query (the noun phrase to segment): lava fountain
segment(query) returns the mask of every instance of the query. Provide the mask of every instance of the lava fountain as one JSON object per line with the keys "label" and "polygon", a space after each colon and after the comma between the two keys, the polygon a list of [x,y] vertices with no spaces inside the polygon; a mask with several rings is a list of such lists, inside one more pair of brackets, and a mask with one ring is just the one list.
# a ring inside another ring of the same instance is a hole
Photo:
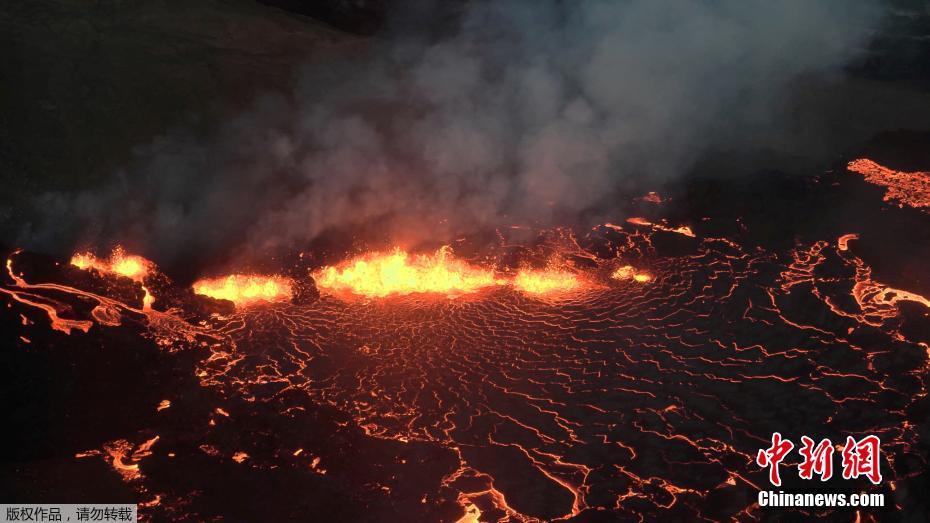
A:
{"label": "lava fountain", "polygon": [[140,256],[129,254],[121,247],[117,246],[112,252],[109,258],[105,260],[100,259],[90,252],[76,253],[70,260],[71,265],[83,270],[93,270],[103,274],[112,274],[128,278],[140,284],[144,292],[143,303],[143,310],[150,310],[155,298],[144,284],[144,280],[153,272],[155,266],[153,262]]}
{"label": "lava fountain", "polygon": [[318,286],[334,293],[347,293],[371,298],[418,293],[434,293],[454,296],[476,292],[482,289],[505,283],[496,277],[493,271],[473,266],[453,256],[451,248],[444,246],[432,254],[412,255],[399,249],[387,253],[379,252],[369,253],[335,266],[324,267],[313,275]]}
{"label": "lava fountain", "polygon": [[223,277],[211,279],[203,279],[194,283],[193,289],[196,294],[216,299],[231,301],[238,307],[248,306],[263,303],[276,302],[289,300],[292,294],[290,280],[279,276],[269,276],[234,274]]}
{"label": "lava fountain", "polygon": [[71,265],[83,270],[93,270],[107,274],[114,274],[132,279],[137,282],[142,282],[150,273],[154,266],[152,262],[140,256],[128,254],[120,247],[116,247],[108,259],[100,259],[90,252],[76,253],[70,260]]}

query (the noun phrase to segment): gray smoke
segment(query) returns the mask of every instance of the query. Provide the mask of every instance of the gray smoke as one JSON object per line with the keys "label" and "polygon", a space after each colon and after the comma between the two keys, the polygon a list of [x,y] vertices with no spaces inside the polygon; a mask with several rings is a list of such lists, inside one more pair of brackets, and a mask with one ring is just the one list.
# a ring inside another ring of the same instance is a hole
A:
{"label": "gray smoke", "polygon": [[864,47],[881,14],[870,3],[840,0],[606,1],[538,1],[470,3],[454,33],[433,39],[407,34],[378,40],[364,56],[334,57],[308,65],[295,93],[264,98],[204,139],[184,130],[174,130],[137,150],[133,164],[107,184],[78,194],[46,193],[37,204],[38,216],[22,240],[30,245],[101,244],[117,241],[139,246],[165,264],[196,253],[226,257],[231,252],[254,253],[299,248],[325,231],[373,225],[388,242],[408,244],[514,223],[551,224],[591,210],[608,208],[611,197],[639,179],[664,180],[683,174],[707,149],[736,149],[764,142],[798,145],[785,136],[785,102],[804,76],[840,74],[842,67]]}

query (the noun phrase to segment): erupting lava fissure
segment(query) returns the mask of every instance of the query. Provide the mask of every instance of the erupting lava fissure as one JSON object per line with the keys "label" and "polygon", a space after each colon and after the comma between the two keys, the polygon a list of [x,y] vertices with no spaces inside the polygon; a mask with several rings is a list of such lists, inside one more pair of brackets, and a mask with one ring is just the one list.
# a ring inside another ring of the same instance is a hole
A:
{"label": "erupting lava fissure", "polygon": [[492,271],[474,267],[454,257],[449,247],[443,247],[431,255],[411,255],[398,249],[388,253],[370,253],[335,267],[326,267],[314,274],[315,280],[319,287],[335,292],[344,292],[369,297],[383,297],[393,294],[404,295],[414,293],[436,293],[455,295],[474,292],[501,283]]}
{"label": "erupting lava fissure", "polygon": [[116,247],[107,260],[98,259],[94,254],[87,252],[75,254],[70,260],[70,264],[82,270],[94,270],[104,274],[115,274],[132,280],[143,285],[141,287],[144,293],[143,302],[143,309],[150,309],[154,302],[155,298],[144,284],[145,279],[149,276],[155,266],[152,262],[140,256],[128,254],[120,247]]}
{"label": "erupting lava fissure", "polygon": [[108,259],[104,260],[97,258],[94,254],[87,252],[75,254],[71,259],[71,265],[84,270],[90,269],[105,273],[110,273],[129,278],[137,282],[142,282],[149,274],[153,266],[152,262],[139,256],[127,254],[121,247],[116,247]]}
{"label": "erupting lava fissure", "polygon": [[[374,252],[312,274],[323,294],[304,304],[290,301],[294,281],[279,277],[236,275],[194,283],[195,293],[236,303],[234,313],[198,315],[180,310],[137,309],[110,298],[61,284],[28,282],[7,260],[8,280],[0,289],[27,329],[40,321],[32,311],[46,315],[57,333],[85,332],[91,337],[133,321],[169,355],[185,350],[195,358],[193,387],[205,387],[218,398],[204,421],[177,434],[169,423],[135,435],[119,434],[77,457],[102,459],[146,501],[139,506],[162,515],[185,511],[201,494],[176,488],[166,474],[183,463],[194,471],[215,461],[245,473],[291,470],[359,488],[368,505],[412,497],[405,510],[428,519],[543,521],[598,513],[649,519],[719,519],[724,515],[758,518],[754,494],[765,483],[765,472],[754,465],[755,454],[774,430],[785,430],[786,420],[801,419],[789,429],[827,435],[877,433],[887,457],[884,473],[892,487],[927,469],[912,411],[927,393],[930,347],[900,310],[903,303],[930,310],[930,299],[876,281],[868,264],[854,253],[856,234],[799,246],[785,254],[745,249],[731,239],[698,237],[692,232],[637,220],[628,228],[607,223],[580,239],[560,237],[543,252],[558,252],[558,259],[585,259],[588,266],[497,273],[455,258],[447,247],[429,255]],[[73,265],[142,281],[153,269],[152,263],[121,253],[107,261],[76,255]],[[337,443],[353,430],[372,445],[384,445],[386,461],[365,469]],[[341,293],[373,298],[426,292],[454,296],[507,285],[519,292],[487,292],[469,300],[345,300]],[[307,442],[308,411],[323,406],[345,415],[321,430],[333,447]],[[149,407],[159,420],[183,408],[191,395],[163,391]],[[656,246],[670,240],[687,246],[688,254],[662,255]],[[261,418],[259,430],[239,432],[236,424]],[[553,293],[559,300],[526,299]],[[272,307],[237,307],[271,301]],[[227,425],[235,436],[217,437]],[[194,510],[191,519],[210,519]]]}
{"label": "erupting lava fissure", "polygon": [[237,274],[213,279],[203,279],[194,283],[193,287],[194,293],[212,298],[230,301],[239,306],[246,306],[263,302],[272,302],[285,301],[291,299],[291,282],[285,278],[276,276],[242,275]]}
{"label": "erupting lava fissure", "polygon": [[420,293],[443,294],[452,297],[476,292],[493,286],[510,285],[522,292],[537,295],[563,293],[581,289],[583,285],[576,275],[567,271],[556,269],[533,270],[525,269],[519,271],[512,278],[496,274],[493,270],[477,267],[455,257],[447,245],[430,255],[411,255],[399,249],[386,253],[369,253],[334,267],[326,267],[314,273],[316,284],[321,288],[336,293],[347,293],[371,298]]}

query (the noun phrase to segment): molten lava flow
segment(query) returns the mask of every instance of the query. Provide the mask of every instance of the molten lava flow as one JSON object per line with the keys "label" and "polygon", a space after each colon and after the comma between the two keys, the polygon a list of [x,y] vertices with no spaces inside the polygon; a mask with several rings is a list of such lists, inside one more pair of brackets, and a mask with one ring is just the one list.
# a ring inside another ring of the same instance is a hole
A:
{"label": "molten lava flow", "polygon": [[856,159],[847,165],[848,170],[863,175],[867,182],[886,187],[887,191],[883,199],[887,202],[897,202],[899,206],[907,205],[927,212],[930,211],[930,172],[911,172],[897,171],[887,168],[868,159]]}
{"label": "molten lava flow", "polygon": [[638,271],[629,265],[625,265],[618,268],[612,273],[611,277],[616,280],[627,281],[632,280],[641,283],[645,283],[652,280],[652,276],[648,273]]}
{"label": "molten lava flow", "polygon": [[335,267],[326,267],[314,274],[317,286],[336,292],[346,292],[367,297],[383,297],[394,294],[401,295],[416,293],[437,293],[449,295],[457,295],[475,292],[483,288],[501,284],[492,271],[474,267],[463,261],[454,258],[450,248],[446,246],[431,255],[411,255],[398,249],[390,253],[370,253]]}
{"label": "molten lava flow", "polygon": [[[930,299],[919,294],[900,289],[894,288],[873,280],[871,267],[867,266],[863,260],[855,256],[850,256],[850,260],[856,269],[855,283],[852,290],[852,295],[863,313],[859,319],[861,323],[876,326],[881,325],[880,318],[892,318],[898,315],[897,304],[901,302],[912,302],[921,304],[930,310]],[[838,248],[840,252],[849,252],[849,241],[860,239],[857,234],[844,234],[838,240]],[[896,337],[903,338],[900,333],[896,333]]]}
{"label": "molten lava flow", "polygon": [[515,277],[512,283],[515,289],[532,294],[548,294],[565,292],[579,289],[583,285],[576,275],[567,271],[555,269],[546,269],[542,270],[521,270]]}
{"label": "molten lava flow", "polygon": [[196,294],[207,296],[211,298],[231,301],[237,306],[247,306],[262,302],[273,302],[289,300],[291,296],[291,284],[287,279],[276,276],[242,275],[236,274],[220,278],[200,280],[194,283],[193,289]]}
{"label": "molten lava flow", "polygon": [[[93,324],[91,321],[83,320],[74,320],[61,317],[59,313],[59,308],[54,301],[48,300],[37,300],[38,296],[18,292],[0,287],[0,293],[9,295],[13,299],[20,303],[37,308],[46,312],[49,318],[51,328],[69,335],[73,329],[77,329],[87,333]],[[22,277],[17,275],[14,271],[12,265],[12,257],[6,260],[6,267],[8,275],[14,282],[16,287],[25,288],[29,288],[29,286]],[[23,325],[27,325],[27,319],[23,317]]]}

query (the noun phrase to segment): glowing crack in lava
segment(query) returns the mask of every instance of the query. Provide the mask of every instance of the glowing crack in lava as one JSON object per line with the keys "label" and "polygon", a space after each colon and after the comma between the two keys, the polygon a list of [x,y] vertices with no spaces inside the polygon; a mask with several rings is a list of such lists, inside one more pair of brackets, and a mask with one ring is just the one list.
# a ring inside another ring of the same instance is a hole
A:
{"label": "glowing crack in lava", "polygon": [[445,246],[430,255],[411,255],[399,249],[387,253],[373,252],[335,266],[326,267],[315,273],[314,277],[319,287],[336,293],[345,292],[370,298],[419,293],[437,293],[452,296],[475,292],[484,288],[501,284],[492,271],[476,267],[454,257],[450,248]]}
{"label": "glowing crack in lava", "polygon": [[887,188],[883,199],[887,202],[897,202],[899,207],[906,205],[919,209],[925,212],[930,212],[930,172],[907,172],[890,169],[868,159],[858,159],[848,163],[847,167],[849,171],[863,175],[867,182]]}
{"label": "glowing crack in lava", "polygon": [[212,279],[203,279],[193,283],[193,290],[197,294],[216,299],[231,301],[238,307],[254,305],[260,303],[285,301],[291,299],[291,284],[288,279],[277,276],[267,276],[234,274],[223,277]]}

